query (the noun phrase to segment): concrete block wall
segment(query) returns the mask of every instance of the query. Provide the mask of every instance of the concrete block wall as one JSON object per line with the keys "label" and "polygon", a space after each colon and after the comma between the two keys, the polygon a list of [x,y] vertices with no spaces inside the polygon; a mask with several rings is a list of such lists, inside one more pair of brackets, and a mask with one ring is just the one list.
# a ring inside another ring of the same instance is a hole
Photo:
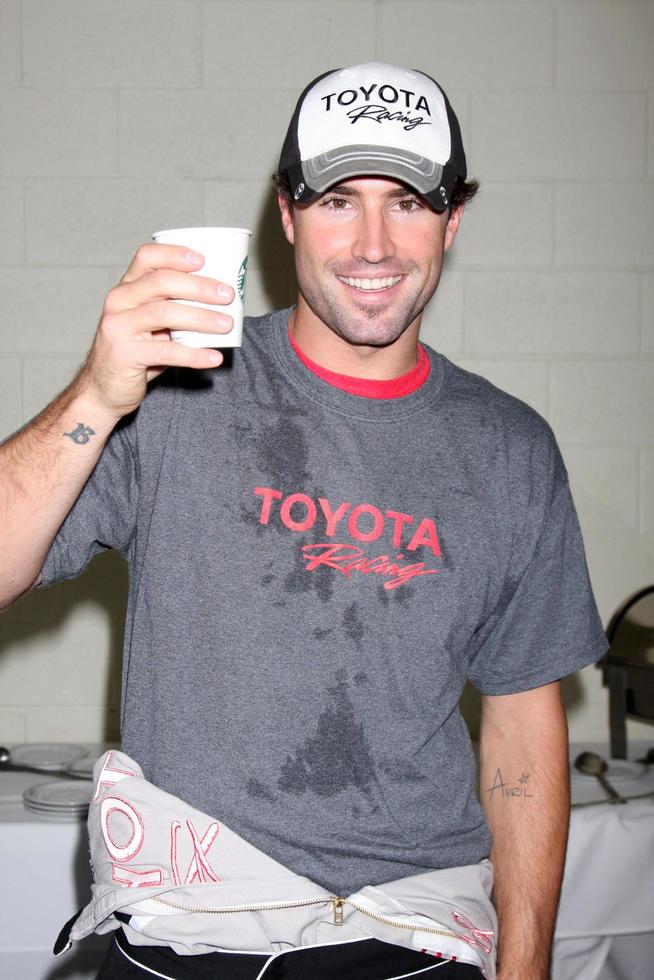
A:
{"label": "concrete block wall", "polygon": [[[293,301],[292,261],[278,229],[269,181],[296,96],[309,78],[330,67],[377,58],[426,69],[444,83],[461,119],[471,172],[482,181],[482,191],[466,215],[438,293],[423,322],[427,342],[533,405],[552,423],[566,458],[585,536],[590,571],[605,623],[622,599],[654,577],[654,3],[623,0],[504,2],[362,0],[0,0],[0,436],[15,430],[66,385],[91,342],[105,293],[123,272],[137,246],[157,228],[207,223],[247,225],[255,230],[246,304],[252,314]],[[126,571],[117,555],[98,558],[82,579],[26,598],[0,618],[0,740],[93,739],[117,735],[118,683]],[[589,668],[566,683],[573,738],[607,737],[607,701],[598,670]],[[652,739],[652,727],[630,723],[630,734]]]}

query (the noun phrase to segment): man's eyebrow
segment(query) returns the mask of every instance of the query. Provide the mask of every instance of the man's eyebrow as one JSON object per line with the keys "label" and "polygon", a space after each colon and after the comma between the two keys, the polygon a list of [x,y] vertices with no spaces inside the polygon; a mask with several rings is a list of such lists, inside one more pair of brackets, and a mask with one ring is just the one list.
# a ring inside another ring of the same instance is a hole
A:
{"label": "man's eyebrow", "polygon": [[390,190],[386,192],[385,196],[391,198],[397,198],[404,197],[408,196],[419,197],[418,193],[412,189],[408,187],[398,187]]}
{"label": "man's eyebrow", "polygon": [[[360,191],[352,188],[346,184],[337,184],[325,192],[323,196],[327,194],[337,194],[344,197],[353,197],[360,196]],[[399,198],[409,196],[419,196],[418,193],[407,186],[405,187],[398,187],[390,189],[384,193],[384,197],[391,198]]]}
{"label": "man's eyebrow", "polygon": [[324,194],[332,194],[336,193],[342,196],[347,196],[352,197],[357,196],[358,192],[347,185],[344,184],[340,185],[336,185],[329,188],[329,190],[325,191]]}

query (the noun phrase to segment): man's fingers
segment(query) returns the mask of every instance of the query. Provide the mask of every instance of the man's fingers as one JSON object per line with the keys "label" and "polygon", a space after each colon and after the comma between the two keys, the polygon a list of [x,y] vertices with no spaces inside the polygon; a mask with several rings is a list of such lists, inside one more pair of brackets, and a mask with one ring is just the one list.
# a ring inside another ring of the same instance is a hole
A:
{"label": "man's fingers", "polygon": [[114,313],[132,309],[156,300],[177,299],[189,300],[216,305],[229,304],[234,299],[234,291],[232,287],[211,278],[199,275],[193,275],[168,268],[154,270],[149,270],[140,277],[128,282],[123,280],[108,293],[105,302],[105,313]]}
{"label": "man's fingers", "polygon": [[149,271],[161,268],[169,268],[189,272],[196,271],[201,268],[204,263],[204,258],[201,254],[183,246],[154,243],[141,245],[135,254],[131,264],[122,278],[120,282],[130,282],[141,277]]}
{"label": "man's fingers", "polygon": [[135,308],[112,314],[105,314],[102,326],[105,333],[112,337],[129,339],[138,335],[165,329],[172,330],[186,330],[210,333],[227,333],[233,328],[233,318],[228,314],[169,300],[159,300]]}
{"label": "man's fingers", "polygon": [[223,355],[220,351],[204,348],[195,348],[187,347],[180,343],[168,340],[152,340],[139,343],[139,358],[145,367],[151,368],[160,367],[184,367],[196,369],[205,369],[218,366],[223,360]]}
{"label": "man's fingers", "polygon": [[182,246],[154,243],[141,246],[119,284],[108,293],[88,363],[89,375],[105,403],[120,416],[134,410],[143,400],[147,382],[158,376],[167,366],[206,369],[218,366],[224,357],[211,348],[193,348],[171,340],[169,334],[174,330],[214,334],[213,338],[207,338],[207,344],[216,343],[216,337],[233,328],[232,318],[214,307],[230,304],[234,295],[234,289],[206,276],[196,275],[204,263],[204,257]]}

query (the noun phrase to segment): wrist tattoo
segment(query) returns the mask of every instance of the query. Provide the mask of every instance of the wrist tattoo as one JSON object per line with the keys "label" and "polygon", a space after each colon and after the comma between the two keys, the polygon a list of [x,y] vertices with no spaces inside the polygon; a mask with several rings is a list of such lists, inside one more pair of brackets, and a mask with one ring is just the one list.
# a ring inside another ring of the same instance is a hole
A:
{"label": "wrist tattoo", "polygon": [[95,435],[95,430],[94,430],[80,421],[72,432],[65,432],[64,435],[70,438],[74,442],[79,445],[86,445],[90,440],[91,436]]}
{"label": "wrist tattoo", "polygon": [[489,799],[493,799],[495,793],[498,792],[501,797],[511,798],[512,797],[533,798],[529,785],[529,774],[523,771],[516,783],[505,779],[504,781],[500,767],[496,771],[492,785],[487,790]]}

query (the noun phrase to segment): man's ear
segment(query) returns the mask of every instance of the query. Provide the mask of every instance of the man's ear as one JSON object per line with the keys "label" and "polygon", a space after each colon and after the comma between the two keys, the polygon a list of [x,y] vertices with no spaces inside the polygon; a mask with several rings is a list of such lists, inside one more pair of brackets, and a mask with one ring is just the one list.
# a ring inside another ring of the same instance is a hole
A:
{"label": "man's ear", "polygon": [[449,250],[452,246],[455,240],[464,210],[464,205],[459,205],[451,210],[448,219],[445,232],[444,246],[444,250]]}
{"label": "man's ear", "polygon": [[288,199],[283,194],[278,194],[278,204],[280,209],[281,219],[285,235],[289,243],[292,245],[294,244],[294,226],[293,221],[292,206]]}

